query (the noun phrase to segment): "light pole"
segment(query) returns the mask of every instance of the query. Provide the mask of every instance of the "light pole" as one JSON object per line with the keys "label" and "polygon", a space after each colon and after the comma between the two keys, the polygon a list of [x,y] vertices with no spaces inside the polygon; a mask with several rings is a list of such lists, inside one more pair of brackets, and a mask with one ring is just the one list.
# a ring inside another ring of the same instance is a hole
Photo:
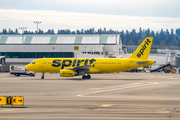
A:
{"label": "light pole", "polygon": [[22,30],[22,45],[23,43],[23,35],[24,29],[27,29],[27,27],[20,27],[18,28]]}
{"label": "light pole", "polygon": [[42,23],[40,22],[42,21],[34,21],[35,24],[37,24],[37,33],[38,31],[38,24]]}

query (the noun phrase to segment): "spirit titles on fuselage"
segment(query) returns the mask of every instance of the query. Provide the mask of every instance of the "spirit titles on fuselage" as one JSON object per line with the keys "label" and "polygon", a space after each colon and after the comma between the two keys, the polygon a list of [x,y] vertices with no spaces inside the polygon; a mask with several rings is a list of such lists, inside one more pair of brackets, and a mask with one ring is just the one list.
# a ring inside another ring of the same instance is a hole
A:
{"label": "spirit titles on fuselage", "polygon": [[97,60],[93,59],[75,59],[73,60],[69,59],[63,60],[59,59],[55,59],[54,61],[53,59],[52,66],[55,67],[60,67],[61,65],[61,69],[64,69],[64,67],[70,67],[70,66],[74,67],[82,65],[87,65],[88,63],[91,64]]}

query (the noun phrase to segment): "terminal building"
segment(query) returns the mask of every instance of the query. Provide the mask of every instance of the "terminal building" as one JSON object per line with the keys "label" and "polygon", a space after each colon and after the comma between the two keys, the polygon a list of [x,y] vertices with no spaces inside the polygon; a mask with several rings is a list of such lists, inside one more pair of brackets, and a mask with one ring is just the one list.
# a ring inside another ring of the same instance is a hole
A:
{"label": "terminal building", "polygon": [[68,35],[62,34],[64,35],[0,35],[0,56],[5,56],[6,60],[6,66],[4,70],[2,71],[9,71],[9,68],[10,64],[27,64],[31,62],[33,60],[39,58],[75,58],[73,57],[83,58],[114,57],[115,57],[122,53],[122,46],[120,36],[119,34],[108,34],[78,35],[72,35],[66,34]]}

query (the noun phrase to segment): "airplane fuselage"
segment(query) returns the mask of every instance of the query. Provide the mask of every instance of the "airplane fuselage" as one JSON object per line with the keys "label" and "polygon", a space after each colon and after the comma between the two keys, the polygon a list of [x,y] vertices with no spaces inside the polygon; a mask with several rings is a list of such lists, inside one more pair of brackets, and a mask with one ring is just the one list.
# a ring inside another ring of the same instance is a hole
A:
{"label": "airplane fuselage", "polygon": [[133,69],[144,66],[150,65],[154,63],[156,61],[152,60],[147,60],[150,62],[145,63],[142,65],[137,64],[138,60],[126,58],[77,58],[79,59],[73,58],[41,58],[43,59],[38,59],[33,61],[34,64],[30,64],[33,66],[28,66],[33,68],[30,68],[27,67],[27,69],[30,69],[35,72],[39,72],[46,73],[46,72],[53,73],[57,73],[62,69],[72,68],[74,67],[87,65],[91,65],[91,69],[90,67],[89,71],[84,71],[87,73],[108,73],[119,72],[128,70]]}

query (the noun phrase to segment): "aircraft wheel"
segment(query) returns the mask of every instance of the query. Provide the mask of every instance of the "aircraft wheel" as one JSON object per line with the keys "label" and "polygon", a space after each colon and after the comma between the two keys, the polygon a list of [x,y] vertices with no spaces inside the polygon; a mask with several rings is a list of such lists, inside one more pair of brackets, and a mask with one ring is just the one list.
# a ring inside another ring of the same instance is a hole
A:
{"label": "aircraft wheel", "polygon": [[44,79],[44,73],[42,73],[41,79]]}
{"label": "aircraft wheel", "polygon": [[86,79],[87,78],[84,74],[82,77],[82,79]]}
{"label": "aircraft wheel", "polygon": [[86,77],[88,79],[92,78],[90,77],[92,76],[88,74]]}

